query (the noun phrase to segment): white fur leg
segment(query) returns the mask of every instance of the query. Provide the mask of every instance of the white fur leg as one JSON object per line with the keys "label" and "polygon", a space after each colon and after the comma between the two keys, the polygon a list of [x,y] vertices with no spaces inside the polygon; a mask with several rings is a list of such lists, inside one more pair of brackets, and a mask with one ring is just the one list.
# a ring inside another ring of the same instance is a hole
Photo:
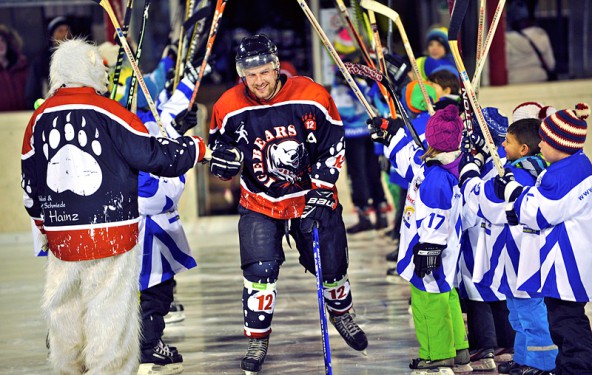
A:
{"label": "white fur leg", "polygon": [[140,324],[138,291],[140,262],[137,252],[142,250],[139,246],[135,246],[131,251],[123,254],[95,261],[91,261],[82,278],[82,290],[87,310],[84,319],[86,346],[84,352],[87,375],[114,374],[128,375],[135,371],[139,361],[139,338]]}
{"label": "white fur leg", "polygon": [[49,331],[50,354],[49,359],[54,371],[59,374],[81,374],[83,370],[83,360],[80,354],[82,350],[83,341],[82,320],[82,312],[83,308],[79,285],[79,262],[66,262],[58,259],[49,251],[46,272],[46,281],[42,304],[42,308],[46,317]]}

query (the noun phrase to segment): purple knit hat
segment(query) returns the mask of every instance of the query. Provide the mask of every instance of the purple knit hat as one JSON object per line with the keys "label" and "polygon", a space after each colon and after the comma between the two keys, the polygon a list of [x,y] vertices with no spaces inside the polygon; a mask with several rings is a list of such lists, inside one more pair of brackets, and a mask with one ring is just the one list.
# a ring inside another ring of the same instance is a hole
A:
{"label": "purple knit hat", "polygon": [[438,151],[447,152],[458,150],[460,145],[463,127],[463,123],[459,115],[458,106],[451,104],[440,110],[436,111],[434,115],[427,121],[425,135],[428,145]]}
{"label": "purple knit hat", "polygon": [[583,103],[578,103],[573,110],[560,110],[545,118],[541,124],[539,131],[540,137],[548,144],[555,149],[569,154],[573,154],[582,149],[586,140],[587,126],[586,120],[590,114],[590,105]]}

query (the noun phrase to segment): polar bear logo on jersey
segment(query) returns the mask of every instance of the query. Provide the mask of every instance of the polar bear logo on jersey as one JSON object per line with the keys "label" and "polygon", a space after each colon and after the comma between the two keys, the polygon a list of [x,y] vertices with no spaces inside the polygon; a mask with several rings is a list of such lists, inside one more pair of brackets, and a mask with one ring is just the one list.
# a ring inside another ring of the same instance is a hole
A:
{"label": "polar bear logo on jersey", "polygon": [[306,165],[306,160],[308,155],[306,150],[304,144],[291,140],[288,140],[275,144],[268,147],[267,152],[267,164],[269,172],[283,180],[286,180],[292,183],[299,181]]}

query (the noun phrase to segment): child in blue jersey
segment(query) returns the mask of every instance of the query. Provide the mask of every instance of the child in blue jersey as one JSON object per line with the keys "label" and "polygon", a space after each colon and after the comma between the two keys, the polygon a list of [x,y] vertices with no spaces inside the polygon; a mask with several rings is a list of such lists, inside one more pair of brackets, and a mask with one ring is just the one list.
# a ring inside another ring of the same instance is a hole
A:
{"label": "child in blue jersey", "polygon": [[[499,373],[540,374],[550,374],[553,369],[557,350],[550,337],[545,304],[540,293],[527,293],[518,289],[522,282],[531,275],[529,264],[533,261],[532,257],[539,249],[539,236],[537,231],[524,226],[511,226],[514,222],[508,219],[504,213],[505,202],[495,195],[495,179],[479,178],[476,172],[481,162],[474,162],[475,158],[472,154],[464,154],[461,170],[461,183],[466,201],[465,209],[475,212],[483,219],[478,237],[473,272],[473,279],[480,288],[489,288],[505,295],[510,322],[516,333],[514,341],[514,356],[513,361],[501,364],[498,369]],[[546,167],[546,163],[539,154],[540,150],[538,146],[540,139],[538,135],[540,121],[536,119],[523,119],[510,124],[503,146],[507,158],[506,170],[513,174],[522,185],[533,186],[537,178]],[[481,153],[476,158],[490,157],[482,146],[485,141],[476,141],[477,147]]]}
{"label": "child in blue jersey", "polygon": [[[429,147],[423,156],[420,167],[408,166],[417,163],[416,157],[423,152],[408,153],[407,167],[402,158],[396,160],[402,170],[413,168],[414,172],[407,194],[402,222],[400,248],[397,270],[400,275],[411,283],[411,296],[412,312],[419,345],[419,357],[409,363],[414,375],[428,373],[453,374],[452,366],[462,371],[473,371],[469,365],[468,342],[455,283],[460,245],[462,201],[458,184],[458,165],[461,153],[459,149],[463,125],[456,106],[451,105],[436,112],[427,122],[425,134]],[[397,120],[384,120],[385,127],[392,126],[388,134],[396,134]],[[375,124],[382,123],[383,119],[374,118],[369,125],[373,134],[377,135]]]}
{"label": "child in blue jersey", "polygon": [[[483,233],[484,219],[478,214],[478,210],[471,210],[472,205],[465,205],[463,211],[463,233],[461,239],[461,254],[459,260],[459,294],[465,311],[467,315],[467,326],[471,357],[471,365],[474,370],[493,370],[497,368],[494,359],[496,350],[513,351],[515,333],[509,322],[505,295],[489,285],[480,285],[473,282],[475,263],[478,258],[477,254],[479,237]],[[501,157],[506,155],[501,145],[506,136],[508,125],[508,118],[495,107],[485,107],[482,112],[490,133]],[[471,150],[473,140],[481,144],[484,138],[477,122],[473,119],[473,132],[464,136],[461,148],[463,152]],[[481,179],[486,180],[493,177],[496,172],[491,158],[481,170]]]}
{"label": "child in blue jersey", "polygon": [[589,320],[584,311],[585,304],[592,300],[592,253],[589,248],[592,241],[592,206],[590,202],[592,187],[592,164],[583,151],[587,128],[586,119],[591,112],[588,104],[578,103],[573,110],[561,110],[544,119],[539,129],[541,153],[550,166],[538,177],[535,186],[523,186],[511,171],[507,171],[504,176],[495,178],[495,194],[508,202],[507,218],[536,230],[540,230],[542,247],[531,261],[538,264],[537,271],[518,288],[527,292],[539,292],[545,296],[551,336],[559,351],[556,360],[556,374],[592,374],[592,333]]}

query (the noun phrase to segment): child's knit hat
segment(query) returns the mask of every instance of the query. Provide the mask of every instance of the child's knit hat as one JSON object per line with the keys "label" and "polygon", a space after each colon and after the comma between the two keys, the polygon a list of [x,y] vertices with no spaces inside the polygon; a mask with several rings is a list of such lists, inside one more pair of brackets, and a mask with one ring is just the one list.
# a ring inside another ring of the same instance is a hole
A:
{"label": "child's knit hat", "polygon": [[445,27],[437,27],[432,29],[427,33],[426,38],[426,48],[433,39],[437,41],[444,46],[446,53],[447,54],[451,53],[450,47],[448,39],[448,29]]}
{"label": "child's knit hat", "polygon": [[560,110],[549,116],[544,119],[539,130],[540,137],[553,148],[569,154],[574,154],[583,148],[586,138],[587,126],[586,120],[590,114],[590,108],[588,104],[583,103],[579,103],[575,106],[575,110]]}
{"label": "child's knit hat", "polygon": [[[404,98],[404,105],[409,109],[411,113],[418,114],[427,110],[427,106],[424,98],[417,80],[414,80],[407,84],[403,90],[402,95]],[[428,95],[431,98],[432,102],[436,102],[438,99],[435,89],[430,83],[424,81],[425,88]]]}
{"label": "child's knit hat", "polygon": [[525,102],[520,104],[513,110],[512,115],[512,122],[527,118],[532,118],[542,120],[556,112],[555,108],[550,106],[546,106],[539,102]]}
{"label": "child's knit hat", "polygon": [[457,106],[452,104],[436,112],[427,122],[425,133],[425,135],[428,145],[438,151],[447,152],[458,150],[460,145],[463,127],[463,123],[459,115],[459,111]]}

